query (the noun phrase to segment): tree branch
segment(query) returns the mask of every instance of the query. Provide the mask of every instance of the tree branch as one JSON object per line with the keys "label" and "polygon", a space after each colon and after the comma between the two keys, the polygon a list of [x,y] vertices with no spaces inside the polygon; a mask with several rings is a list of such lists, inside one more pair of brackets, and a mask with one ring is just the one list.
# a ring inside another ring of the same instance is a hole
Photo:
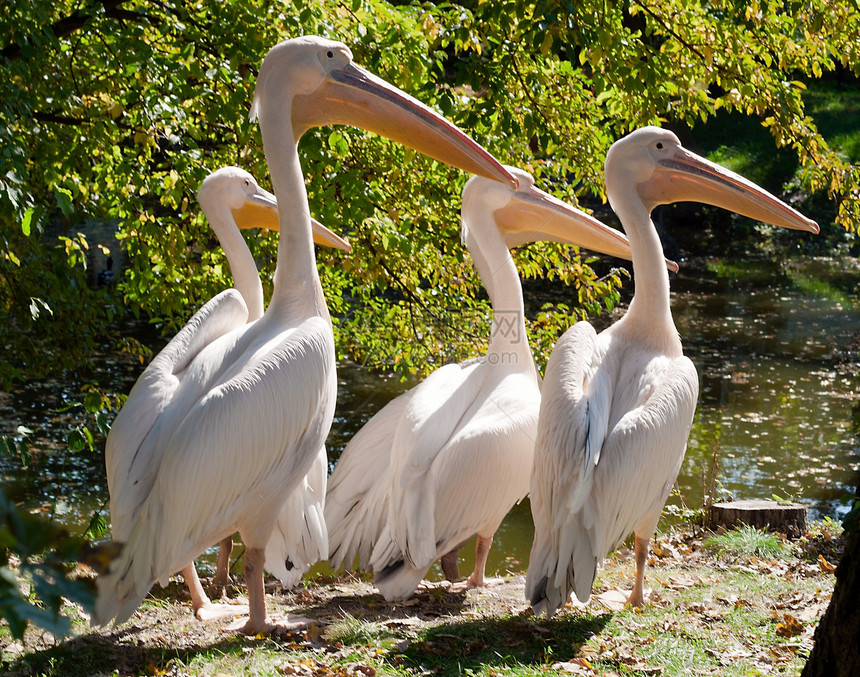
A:
{"label": "tree branch", "polygon": [[[49,31],[59,39],[67,36],[81,29],[95,14],[95,6],[85,9],[80,9],[65,17],[58,20],[44,30]],[[128,0],[101,0],[101,4],[107,17],[123,20],[140,21],[140,14],[121,9],[119,6]],[[13,43],[0,50],[0,55],[10,61],[20,58],[22,54],[22,43]]]}
{"label": "tree branch", "polygon": [[67,125],[80,125],[89,124],[91,121],[75,117],[53,113],[34,111],[33,114],[33,119],[43,122]]}

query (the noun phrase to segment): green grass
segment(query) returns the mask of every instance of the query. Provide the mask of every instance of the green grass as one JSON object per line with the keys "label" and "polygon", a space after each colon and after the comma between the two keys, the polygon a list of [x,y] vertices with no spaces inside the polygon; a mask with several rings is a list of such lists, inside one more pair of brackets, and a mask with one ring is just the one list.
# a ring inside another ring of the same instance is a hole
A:
{"label": "green grass", "polygon": [[[828,601],[834,578],[800,547],[787,547],[780,538],[748,527],[705,539],[678,530],[657,537],[645,580],[651,591],[645,607],[610,609],[594,598],[585,608],[566,606],[552,619],[534,617],[523,600],[523,577],[509,579],[502,587],[466,593],[434,589],[403,605],[387,604],[363,582],[327,581],[316,583],[279,603],[290,605],[301,599],[307,615],[327,619],[306,634],[281,638],[232,636],[194,621],[187,605],[163,598],[140,613],[129,627],[97,633],[79,624],[81,636],[14,655],[4,654],[0,671],[15,675],[77,676],[97,674],[138,675],[309,675],[410,677],[414,675],[520,677],[548,674],[556,663],[576,663],[582,674],[617,676],[713,674],[728,677],[799,674],[811,646],[814,628]],[[595,594],[607,588],[630,590],[634,566],[623,550],[601,568]],[[839,525],[823,521],[809,532],[816,542],[837,542]]]}
{"label": "green grass", "polygon": [[[791,148],[774,149],[773,137],[757,118],[734,112],[722,111],[705,123],[698,123],[692,131],[700,150],[706,153],[710,159],[721,163],[763,186],[777,190],[795,174],[798,164]],[[817,80],[808,83],[803,98],[807,113],[811,116],[818,130],[832,148],[851,163],[860,162],[860,127],[855,123],[860,116],[860,99],[856,80],[846,84]]]}
{"label": "green grass", "polygon": [[325,636],[327,641],[335,643],[371,646],[381,648],[391,644],[395,633],[391,632],[384,624],[377,622],[372,622],[363,621],[345,612],[341,618],[326,629]]}
{"label": "green grass", "polygon": [[854,163],[860,162],[860,130],[856,122],[860,117],[860,101],[857,96],[857,83],[846,84],[824,81],[817,81],[810,84],[804,96],[805,103],[819,130],[831,146],[836,149],[848,161]]}
{"label": "green grass", "polygon": [[527,615],[510,615],[459,620],[434,627],[420,633],[402,655],[403,664],[418,672],[440,675],[488,674],[525,675],[538,674],[552,663],[565,660],[592,637],[602,631],[609,619],[609,614],[562,615],[553,619],[535,619]]}
{"label": "green grass", "polygon": [[[706,122],[699,122],[692,128],[693,150],[740,174],[777,195],[788,193],[804,198],[794,206],[821,225],[822,233],[816,238],[803,238],[782,229],[768,229],[758,233],[749,240],[765,253],[786,248],[832,256],[836,251],[851,252],[857,239],[841,228],[828,227],[836,216],[836,204],[822,191],[811,196],[798,189],[801,184],[798,160],[790,147],[776,148],[774,139],[758,118],[737,112],[720,111]],[[860,163],[860,127],[855,123],[860,116],[860,87],[856,79],[849,79],[844,83],[820,80],[809,82],[803,97],[807,113],[832,150],[849,162]]]}
{"label": "green grass", "polygon": [[[513,611],[500,613],[487,610],[481,600],[500,593],[491,590],[459,596],[449,593],[449,611],[436,616],[438,602],[426,592],[416,604],[402,607],[403,614],[389,622],[387,615],[396,607],[379,602],[375,595],[357,601],[363,613],[333,613],[331,623],[304,636],[244,638],[214,632],[204,637],[182,638],[187,626],[195,625],[187,609],[153,608],[141,624],[104,635],[89,634],[18,656],[5,655],[0,670],[15,674],[73,677],[92,674],[143,675],[292,674],[408,677],[412,675],[521,677],[547,674],[555,663],[577,661],[597,675],[689,675],[695,670],[727,677],[799,674],[817,619],[826,604],[833,579],[788,553],[787,559],[746,561],[714,558],[705,548],[686,553],[667,558],[653,559],[648,569],[649,603],[641,609],[610,610],[594,600],[585,609],[565,608],[553,619],[535,618],[524,606],[521,587],[511,592]],[[603,585],[629,589],[633,571],[630,561],[609,560],[600,573]],[[761,552],[761,544],[769,539],[731,536],[736,552]],[[780,634],[786,614],[796,616],[802,634],[788,637]],[[413,622],[412,613],[422,613],[422,623]],[[136,640],[141,628],[150,630]]]}
{"label": "green grass", "polygon": [[692,150],[704,153],[708,158],[742,175],[768,190],[779,194],[784,186],[795,174],[798,164],[795,154],[790,148],[776,149],[771,133],[761,125],[758,119],[736,112],[720,112],[706,123],[700,123],[693,128],[693,135],[699,147]]}
{"label": "green grass", "polygon": [[716,552],[718,556],[731,555],[738,557],[767,557],[774,558],[791,556],[792,551],[783,538],[773,533],[763,531],[747,525],[742,526],[710,538],[704,542],[705,547]]}
{"label": "green grass", "polygon": [[186,655],[185,657],[176,657],[169,660],[162,669],[168,674],[174,673],[185,675],[233,675],[278,676],[284,674],[283,668],[288,662],[275,646],[230,647],[224,650],[215,650]]}

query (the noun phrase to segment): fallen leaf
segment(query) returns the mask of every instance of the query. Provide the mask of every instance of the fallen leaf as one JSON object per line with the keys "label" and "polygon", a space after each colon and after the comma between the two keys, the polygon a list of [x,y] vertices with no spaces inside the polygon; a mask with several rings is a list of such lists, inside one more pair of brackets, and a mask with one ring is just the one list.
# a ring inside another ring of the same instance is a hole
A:
{"label": "fallen leaf", "polygon": [[622,610],[627,602],[628,594],[624,593],[617,589],[611,589],[592,597],[597,601],[612,610]]}
{"label": "fallen leaf", "polygon": [[792,614],[784,614],[782,623],[777,623],[776,632],[778,636],[786,638],[794,637],[802,633],[804,628],[803,624],[798,621]]}
{"label": "fallen leaf", "polygon": [[819,554],[818,559],[819,567],[823,573],[832,573],[836,570],[836,566],[829,563],[823,556],[824,555]]}
{"label": "fallen leaf", "polygon": [[667,585],[670,589],[677,590],[686,589],[694,586],[701,582],[701,578],[694,575],[682,574],[677,576],[673,576],[669,578]]}
{"label": "fallen leaf", "polygon": [[635,670],[635,672],[648,675],[657,674],[662,674],[663,668],[661,667],[649,665],[646,661],[638,656],[626,655],[619,655],[618,660]]}
{"label": "fallen leaf", "polygon": [[321,629],[319,625],[313,623],[305,630],[306,636],[308,640],[315,642],[319,642],[321,637]]}
{"label": "fallen leaf", "polygon": [[679,560],[681,559],[677,550],[672,545],[667,542],[657,542],[651,544],[651,550],[656,557],[663,559],[671,558],[675,560]]}
{"label": "fallen leaf", "polygon": [[558,662],[552,665],[551,669],[578,675],[594,675],[595,673],[590,663],[586,660],[582,658],[574,658],[569,661],[563,662]]}

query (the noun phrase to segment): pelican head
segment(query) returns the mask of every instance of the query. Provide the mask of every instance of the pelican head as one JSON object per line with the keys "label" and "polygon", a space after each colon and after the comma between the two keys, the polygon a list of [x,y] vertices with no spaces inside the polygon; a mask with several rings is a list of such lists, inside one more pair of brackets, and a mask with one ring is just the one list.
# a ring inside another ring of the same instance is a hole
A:
{"label": "pelican head", "polygon": [[[259,186],[255,178],[249,172],[237,167],[227,166],[219,169],[207,176],[202,183],[197,193],[198,201],[202,204],[219,204],[230,210],[236,225],[239,229],[262,228],[279,231],[278,205],[274,195]],[[314,219],[311,219],[313,238],[317,244],[351,252],[351,245]]]}
{"label": "pelican head", "polygon": [[[628,260],[632,258],[628,239],[623,233],[604,224],[599,220],[537,188],[533,178],[529,173],[514,167],[506,167],[507,171],[517,179],[519,186],[514,189],[505,184],[480,177],[472,177],[467,183],[463,192],[463,213],[492,212],[497,227],[508,247],[512,248],[529,242],[550,241],[575,245]],[[671,262],[666,262],[669,267],[677,271],[677,266]]]}
{"label": "pelican head", "polygon": [[[284,109],[290,110],[294,136],[296,140],[311,127],[339,124],[348,124],[379,134],[452,166],[515,186],[516,181],[493,156],[451,123],[420,102],[353,63],[351,50],[342,43],[311,36],[285,40],[273,47],[266,56],[261,67],[251,110],[251,119],[282,115]],[[264,110],[268,105],[276,108],[270,111]]]}
{"label": "pelican head", "polygon": [[724,208],[750,218],[781,227],[818,233],[818,225],[763,189],[739,175],[686,150],[673,132],[654,127],[645,127],[631,133],[613,144],[606,156],[605,171],[608,194],[613,195],[613,188],[621,189],[624,184],[635,186],[644,204],[649,211],[657,205],[680,201],[701,202]]}

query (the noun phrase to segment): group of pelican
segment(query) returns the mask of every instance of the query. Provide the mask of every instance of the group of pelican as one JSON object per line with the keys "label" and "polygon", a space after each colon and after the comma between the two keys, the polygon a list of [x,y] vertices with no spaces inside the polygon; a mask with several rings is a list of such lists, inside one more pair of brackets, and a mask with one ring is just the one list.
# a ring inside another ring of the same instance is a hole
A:
{"label": "group of pelican", "polygon": [[[445,576],[456,582],[458,548],[477,534],[475,567],[462,587],[484,586],[485,562],[496,530],[511,507],[530,493],[535,529],[525,592],[536,613],[554,614],[572,595],[588,600],[598,562],[633,530],[635,536],[636,578],[629,602],[641,605],[649,540],[682,460],[697,399],[698,376],[684,353],[670,313],[668,267],[649,213],[657,205],[685,199],[707,202],[774,225],[817,232],[817,225],[750,182],[685,150],[671,132],[648,126],[617,141],[606,156],[606,193],[628,236],[538,189],[529,173],[503,165],[459,129],[416,100],[354,64],[347,46],[313,36],[283,41],[269,51],[260,69],[250,115],[259,122],[274,195],[262,189],[251,175],[237,168],[222,168],[204,180],[197,197],[228,258],[236,285],[207,302],[144,370],[115,421],[105,448],[113,537],[123,548],[99,581],[94,624],[126,621],[154,584],[182,571],[199,619],[237,613],[237,605],[214,605],[204,593],[193,562],[205,549],[221,542],[216,581],[225,582],[233,533],[243,539],[247,614],[230,627],[251,634],[296,626],[302,619],[267,615],[263,583],[264,568],[290,586],[317,560],[374,571],[376,586],[388,601],[410,597],[434,562],[440,559]],[[462,236],[487,291],[496,317],[485,356],[442,367],[379,411],[349,442],[329,479],[324,445],[333,417],[337,387],[332,327],[316,267],[314,243],[346,249],[350,246],[311,217],[296,143],[309,127],[352,123],[475,175],[463,189]],[[636,292],[625,316],[598,336],[586,322],[576,323],[557,341],[542,382],[527,342],[522,287],[509,249],[538,239],[569,243],[633,261]],[[264,227],[280,231],[272,299],[264,311],[260,277],[239,228]]]}

